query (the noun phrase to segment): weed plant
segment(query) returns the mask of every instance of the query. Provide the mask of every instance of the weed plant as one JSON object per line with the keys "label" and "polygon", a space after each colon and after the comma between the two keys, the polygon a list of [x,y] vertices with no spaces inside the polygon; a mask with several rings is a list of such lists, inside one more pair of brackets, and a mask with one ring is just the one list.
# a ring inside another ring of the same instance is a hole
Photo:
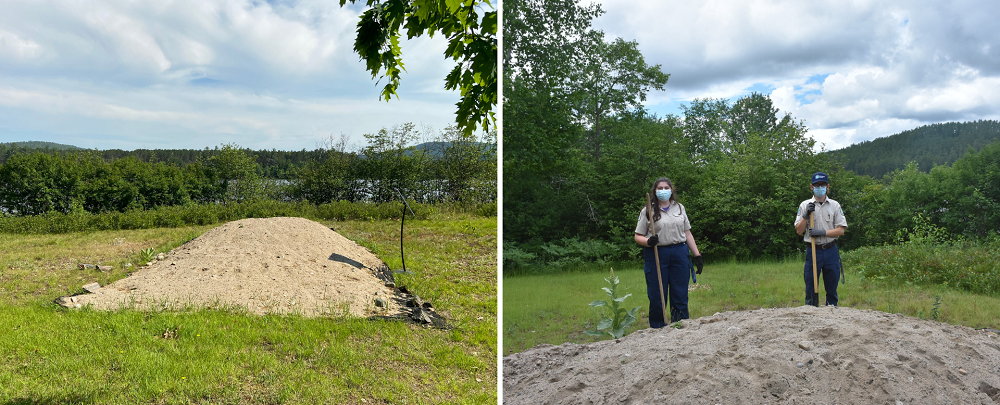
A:
{"label": "weed plant", "polygon": [[588,335],[602,337],[609,334],[611,338],[618,339],[624,336],[625,332],[636,320],[636,314],[641,307],[636,307],[627,310],[623,306],[624,300],[631,296],[631,293],[621,296],[618,295],[619,278],[614,275],[613,269],[611,269],[610,276],[604,280],[610,286],[602,288],[610,298],[609,300],[595,300],[588,305],[594,308],[604,308],[607,316],[598,323],[594,330],[590,330],[583,332]]}

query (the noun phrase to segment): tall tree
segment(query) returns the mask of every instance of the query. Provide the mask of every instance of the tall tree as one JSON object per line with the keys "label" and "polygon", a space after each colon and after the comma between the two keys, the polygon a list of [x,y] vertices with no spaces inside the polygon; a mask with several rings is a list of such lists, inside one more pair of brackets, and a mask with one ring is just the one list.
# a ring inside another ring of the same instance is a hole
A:
{"label": "tall tree", "polygon": [[754,133],[763,134],[773,133],[780,128],[791,123],[791,117],[788,112],[779,122],[777,116],[779,109],[773,105],[770,97],[753,91],[750,95],[739,98],[732,106],[729,113],[730,119],[730,127],[728,133],[731,146],[746,144],[749,135]]}
{"label": "tall tree", "polygon": [[[446,78],[445,89],[461,91],[461,100],[457,103],[456,122],[463,131],[471,134],[480,123],[485,131],[495,123],[494,107],[497,103],[497,13],[490,0],[366,0],[366,5],[370,7],[362,15],[357,27],[354,49],[365,62],[373,77],[388,78],[380,96],[387,101],[395,95],[400,83],[400,74],[404,69],[399,41],[402,27],[406,29],[407,38],[411,39],[426,34],[432,37],[436,32],[446,36],[449,42],[444,56],[458,62]],[[340,0],[341,7],[349,1],[353,4],[360,0]]]}
{"label": "tall tree", "polygon": [[591,125],[591,140],[595,164],[599,164],[601,145],[601,121],[604,117],[624,112],[634,108],[640,108],[650,89],[662,90],[670,77],[660,70],[661,65],[648,65],[638,48],[638,43],[617,38],[610,43],[604,42],[602,34],[595,36],[596,40],[585,53],[586,57],[581,61],[583,69],[579,74],[580,87],[576,93],[578,103],[576,108],[579,115]]}

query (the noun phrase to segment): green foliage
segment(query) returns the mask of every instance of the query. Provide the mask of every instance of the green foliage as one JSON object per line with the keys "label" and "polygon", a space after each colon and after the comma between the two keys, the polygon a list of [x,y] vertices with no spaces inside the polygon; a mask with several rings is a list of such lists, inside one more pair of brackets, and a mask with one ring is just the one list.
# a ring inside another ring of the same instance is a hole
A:
{"label": "green foliage", "polygon": [[155,258],[157,254],[156,250],[153,248],[145,248],[140,251],[140,255],[143,261],[147,263],[153,261]]}
{"label": "green foliage", "polygon": [[864,247],[845,252],[842,256],[845,267],[853,269],[863,278],[921,285],[939,285],[980,294],[1000,295],[1000,244],[993,242],[952,241],[941,229],[926,222],[926,218],[918,214],[913,221],[917,224],[913,230],[900,234],[905,240],[898,244]]}
{"label": "green foliage", "polygon": [[[406,29],[408,39],[421,36],[426,32],[431,37],[439,32],[449,40],[444,56],[458,63],[445,79],[445,88],[449,90],[460,90],[462,97],[457,104],[456,120],[458,127],[469,135],[481,124],[485,132],[495,123],[493,108],[497,105],[497,39],[497,13],[490,0],[407,0],[403,1],[369,0],[365,3],[369,8],[364,11],[357,26],[354,49],[366,63],[366,67],[373,77],[388,78],[379,98],[387,100],[397,95],[401,74],[404,69],[399,42],[402,28]],[[341,7],[349,1],[353,4],[359,0],[340,0]]]}
{"label": "green foliage", "polygon": [[588,330],[583,333],[593,336],[604,336],[609,335],[614,339],[619,339],[625,335],[625,330],[631,326],[636,320],[636,314],[642,307],[635,307],[631,309],[626,309],[622,306],[623,301],[632,295],[630,293],[623,296],[618,296],[619,277],[614,276],[613,268],[611,271],[611,276],[604,279],[610,286],[602,288],[609,297],[610,301],[600,300],[596,300],[588,304],[594,308],[604,308],[607,315],[597,324],[594,330]]}
{"label": "green foliage", "polygon": [[[283,216],[291,216],[322,220],[378,220],[400,218],[404,204],[399,201],[379,204],[339,201],[317,205],[306,203],[289,203],[265,200],[252,202],[223,204],[210,204],[161,207],[148,210],[133,210],[125,212],[110,212],[95,214],[76,212],[67,214],[54,212],[34,216],[0,217],[0,232],[16,234],[39,234],[105,230],[143,229],[163,227],[178,227],[190,225],[206,225],[246,218],[263,218]],[[418,219],[426,218],[437,209],[432,205],[409,202]],[[485,210],[475,209],[467,212],[477,213]]]}
{"label": "green foliage", "polygon": [[251,201],[263,198],[264,194],[264,186],[255,157],[249,150],[241,149],[237,144],[226,144],[221,148],[220,153],[207,159],[206,165],[215,172],[224,192],[224,201]]}

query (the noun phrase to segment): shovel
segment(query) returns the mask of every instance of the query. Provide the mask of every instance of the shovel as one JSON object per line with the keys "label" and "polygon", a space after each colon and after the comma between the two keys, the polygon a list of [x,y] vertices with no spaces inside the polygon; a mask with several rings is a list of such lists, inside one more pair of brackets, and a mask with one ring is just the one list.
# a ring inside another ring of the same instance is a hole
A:
{"label": "shovel", "polygon": [[[814,288],[813,297],[814,306],[818,307],[818,286],[817,273],[816,254],[816,250],[815,237],[811,236],[812,269],[813,273],[813,284]],[[814,228],[814,212],[810,214],[810,228]]]}
{"label": "shovel", "polygon": [[[668,323],[669,316],[668,318],[664,299],[664,295],[658,253],[658,247],[653,246],[655,262],[655,269],[657,277],[660,297],[661,301],[661,311],[662,309],[664,323]],[[653,236],[657,234],[655,227],[655,223],[653,220],[653,215],[651,210],[650,197],[648,193],[646,195],[647,214]]]}

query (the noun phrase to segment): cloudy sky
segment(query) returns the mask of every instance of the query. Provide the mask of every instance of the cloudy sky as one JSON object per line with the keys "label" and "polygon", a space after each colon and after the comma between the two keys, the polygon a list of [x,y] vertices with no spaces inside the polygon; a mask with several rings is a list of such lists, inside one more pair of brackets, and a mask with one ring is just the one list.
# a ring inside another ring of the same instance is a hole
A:
{"label": "cloudy sky", "polygon": [[1000,13],[1000,2],[989,0],[967,1],[860,0],[838,1],[768,0],[730,1],[647,1],[601,0],[605,13],[594,21],[594,28],[606,31],[608,41],[616,37],[637,41],[649,64],[662,64],[662,70],[671,75],[665,91],[650,94],[648,108],[660,114],[680,114],[679,106],[697,98],[736,98],[754,91],[769,94],[779,109],[805,121],[812,136],[829,150],[938,122],[1000,119],[1000,30],[996,21]]}
{"label": "cloudy sky", "polygon": [[398,100],[378,101],[382,83],[376,83],[352,49],[356,25],[362,6],[340,7],[338,0],[267,1],[251,0],[107,0],[93,1],[53,0],[0,0],[0,142],[39,140],[100,149],[205,148],[231,142],[254,149],[298,150],[315,148],[322,139],[347,135],[355,145],[364,145],[363,134],[409,122],[439,131],[453,122],[458,93],[443,90],[445,77],[453,65],[442,56],[447,44],[442,36],[418,38],[402,43],[405,68]]}

